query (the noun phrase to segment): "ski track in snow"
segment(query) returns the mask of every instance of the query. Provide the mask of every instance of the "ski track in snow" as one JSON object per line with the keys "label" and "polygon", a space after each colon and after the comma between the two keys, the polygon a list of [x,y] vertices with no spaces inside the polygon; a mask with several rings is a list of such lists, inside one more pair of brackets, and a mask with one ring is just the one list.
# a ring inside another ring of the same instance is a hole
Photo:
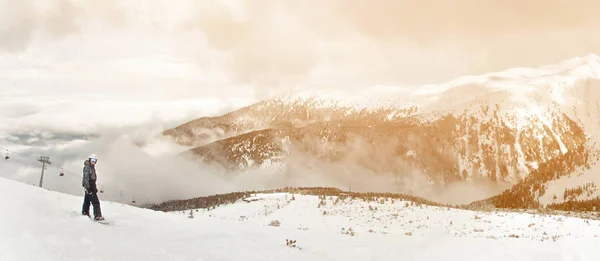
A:
{"label": "ski track in snow", "polygon": [[[46,190],[0,177],[0,260],[303,260],[546,260],[600,260],[600,252],[594,250],[599,241],[600,221],[556,216],[546,216],[517,213],[487,213],[423,206],[407,206],[405,201],[378,203],[347,199],[334,206],[334,198],[325,200],[325,206],[317,207],[320,201],[319,197],[296,195],[293,201],[290,194],[276,194],[258,195],[249,203],[243,201],[209,210],[194,210],[194,219],[187,218],[190,211],[165,213],[102,201],[102,210],[107,219],[116,223],[111,226],[100,225],[78,215],[82,198]],[[296,240],[297,248],[285,246],[285,239]],[[280,227],[268,226],[272,220],[280,220]],[[342,228],[347,231],[351,228],[355,235],[343,234]],[[510,238],[510,234],[517,234],[520,238]]]}

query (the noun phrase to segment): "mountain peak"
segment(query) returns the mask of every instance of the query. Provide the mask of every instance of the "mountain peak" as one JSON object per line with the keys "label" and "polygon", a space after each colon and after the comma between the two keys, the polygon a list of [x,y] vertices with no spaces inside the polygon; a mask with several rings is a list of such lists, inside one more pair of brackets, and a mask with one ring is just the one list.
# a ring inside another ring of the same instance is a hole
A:
{"label": "mountain peak", "polygon": [[600,64],[600,56],[594,53],[589,53],[586,57],[585,55],[585,59],[589,61],[587,62],[594,63],[596,65]]}
{"label": "mountain peak", "polygon": [[564,61],[554,66],[545,66],[541,68],[546,69],[555,69],[551,71],[557,74],[565,74],[576,77],[581,78],[589,77],[596,78],[600,78],[600,57],[593,53],[591,53],[585,56],[571,58]]}
{"label": "mountain peak", "polygon": [[399,86],[390,86],[376,85],[368,88],[358,89],[343,89],[327,88],[321,89],[309,88],[301,89],[289,94],[276,97],[270,100],[291,103],[310,103],[316,106],[325,107],[336,106],[358,108],[369,109],[385,107],[409,107],[417,105],[410,100],[408,95],[413,91],[411,88]]}
{"label": "mountain peak", "polygon": [[600,56],[596,55],[598,54],[591,53],[586,56],[586,61],[588,65],[594,69],[594,73],[596,78],[600,78]]}
{"label": "mountain peak", "polygon": [[[458,103],[495,92],[502,91],[508,91],[520,97],[523,92],[530,92],[543,86],[566,83],[570,84],[582,79],[593,78],[600,79],[600,56],[592,52],[584,56],[573,57],[553,64],[548,64],[535,67],[517,67],[489,73],[473,75],[464,75],[440,84],[425,84],[418,87],[414,86],[391,86],[377,85],[360,89],[325,87],[307,87],[272,98],[276,101],[294,103],[314,103],[323,106],[339,106],[367,108],[372,108],[392,106],[410,107],[412,106],[423,107],[433,104],[440,104],[454,106]],[[443,101],[449,98],[454,102]]]}

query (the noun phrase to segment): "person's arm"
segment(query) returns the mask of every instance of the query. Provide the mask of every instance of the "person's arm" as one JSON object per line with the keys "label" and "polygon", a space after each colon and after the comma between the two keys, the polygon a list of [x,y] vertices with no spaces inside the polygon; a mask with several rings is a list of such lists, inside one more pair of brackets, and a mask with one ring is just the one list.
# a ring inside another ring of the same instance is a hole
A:
{"label": "person's arm", "polygon": [[82,185],[85,189],[87,194],[88,193],[91,192],[90,181],[90,170],[88,166],[84,166],[83,171],[83,176]]}

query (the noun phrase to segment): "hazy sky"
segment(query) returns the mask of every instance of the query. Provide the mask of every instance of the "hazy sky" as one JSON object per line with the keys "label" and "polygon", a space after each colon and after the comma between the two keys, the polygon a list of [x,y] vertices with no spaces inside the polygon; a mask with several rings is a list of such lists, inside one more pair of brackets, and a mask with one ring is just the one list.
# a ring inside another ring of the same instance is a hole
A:
{"label": "hazy sky", "polygon": [[[361,88],[377,85],[417,86],[444,82],[465,74],[478,74],[515,67],[538,66],[592,53],[600,54],[600,1],[592,0],[388,0],[315,0],[293,1],[267,0],[236,1],[160,0],[147,1],[119,0],[0,0],[0,145],[25,150],[33,155],[50,154],[57,162],[53,167],[63,164],[78,173],[83,159],[92,151],[106,156],[117,148],[131,149],[128,143],[115,143],[158,134],[163,129],[201,116],[216,115],[273,95],[303,87],[344,89]],[[164,179],[170,164],[150,158],[133,153],[110,155],[113,164],[103,160],[104,178],[117,180],[129,171],[130,162],[154,162],[127,178],[129,183],[113,182],[121,188],[136,184],[138,175],[162,174],[155,184],[179,184],[177,179]],[[0,174],[29,182],[38,180],[39,164],[34,160],[27,168],[0,165]],[[84,142],[86,135],[103,136],[92,144]],[[79,191],[79,181],[74,179],[69,191]],[[152,173],[157,164],[166,169]],[[58,187],[67,185],[56,181]]]}
{"label": "hazy sky", "polygon": [[68,0],[0,0],[0,78],[2,89],[10,87],[68,93],[101,93],[108,91],[112,97],[150,97],[159,98],[252,96],[258,98],[279,91],[310,85],[329,85],[341,88],[356,86],[438,83],[466,74],[477,74],[514,67],[541,65],[591,53],[600,53],[600,17],[594,12],[600,8],[600,2],[592,0],[561,1],[557,0],[437,0],[374,0],[370,1],[334,0],[283,1],[269,0],[237,1],[224,0],[206,1],[187,0],[161,1],[104,0],[100,1]]}

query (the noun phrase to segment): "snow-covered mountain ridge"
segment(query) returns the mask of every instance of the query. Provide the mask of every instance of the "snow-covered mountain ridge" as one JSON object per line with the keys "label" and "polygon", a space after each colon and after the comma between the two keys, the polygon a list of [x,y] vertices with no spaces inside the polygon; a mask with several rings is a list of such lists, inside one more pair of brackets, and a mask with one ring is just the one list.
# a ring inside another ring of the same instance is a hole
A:
{"label": "snow-covered mountain ridge", "polygon": [[[49,191],[0,177],[0,195],[2,210],[0,214],[0,260],[250,260],[280,259],[291,260],[396,260],[400,259],[419,260],[530,260],[543,256],[545,260],[598,260],[600,255],[594,248],[600,241],[600,221],[596,220],[552,215],[498,212],[479,212],[418,205],[410,202],[383,198],[369,200],[284,194],[257,194],[234,203],[209,210],[204,209],[192,210],[193,218],[188,218],[190,211],[166,213],[101,200],[104,216],[115,223],[108,226],[95,223],[77,213],[82,204],[80,197]],[[286,240],[296,242],[286,246]]]}
{"label": "snow-covered mountain ridge", "polygon": [[302,127],[315,122],[332,121],[344,119],[361,120],[390,120],[412,115],[417,110],[417,106],[406,106],[391,104],[384,106],[366,106],[329,97],[311,96],[284,97],[265,100],[219,117],[197,119],[165,131],[163,134],[173,139],[182,145],[195,146],[203,145],[213,141],[244,134],[252,131],[273,128]]}
{"label": "snow-covered mountain ridge", "polygon": [[[402,174],[419,172],[439,185],[468,180],[490,180],[515,184],[523,180],[543,164],[565,169],[590,168],[599,144],[600,129],[600,57],[591,54],[538,68],[519,68],[476,76],[465,76],[441,85],[430,85],[412,90],[400,88],[386,96],[379,93],[370,97],[360,93],[363,98],[329,92],[321,95],[314,90],[260,102],[217,118],[197,120],[165,132],[170,136],[193,143],[203,139],[194,136],[209,122],[229,126],[227,134],[217,141],[194,148],[191,152],[206,161],[219,163],[232,170],[244,170],[256,167],[274,167],[284,170],[296,151],[326,162],[357,166],[369,172]],[[560,166],[553,164],[570,151],[578,151],[591,158]],[[560,171],[562,176],[571,172]]]}
{"label": "snow-covered mountain ridge", "polygon": [[[183,144],[190,145],[200,145],[207,141],[244,133],[254,130],[264,129],[288,123],[298,127],[307,122],[334,120],[342,117],[361,118],[353,114],[362,112],[364,117],[368,117],[368,112],[387,111],[386,120],[433,112],[438,112],[432,116],[450,112],[461,113],[468,109],[478,112],[482,109],[474,105],[494,106],[514,102],[520,107],[518,119],[525,119],[531,115],[525,111],[532,110],[533,115],[540,112],[539,104],[543,104],[542,108],[554,103],[560,104],[565,111],[573,112],[573,106],[587,108],[593,107],[598,103],[598,99],[585,101],[597,93],[596,88],[590,87],[589,79],[600,79],[600,58],[593,53],[588,56],[573,58],[554,65],[548,65],[537,68],[515,68],[499,72],[473,76],[464,76],[440,85],[426,85],[419,88],[391,87],[380,90],[378,86],[353,93],[340,90],[324,90],[310,89],[263,101],[257,103],[219,117],[207,117],[194,120],[172,129],[165,131],[165,135],[173,137]],[[509,107],[501,106],[503,110],[511,110],[511,104],[505,104]],[[206,132],[213,133],[217,136],[209,139]],[[569,115],[575,118],[580,115]]]}

